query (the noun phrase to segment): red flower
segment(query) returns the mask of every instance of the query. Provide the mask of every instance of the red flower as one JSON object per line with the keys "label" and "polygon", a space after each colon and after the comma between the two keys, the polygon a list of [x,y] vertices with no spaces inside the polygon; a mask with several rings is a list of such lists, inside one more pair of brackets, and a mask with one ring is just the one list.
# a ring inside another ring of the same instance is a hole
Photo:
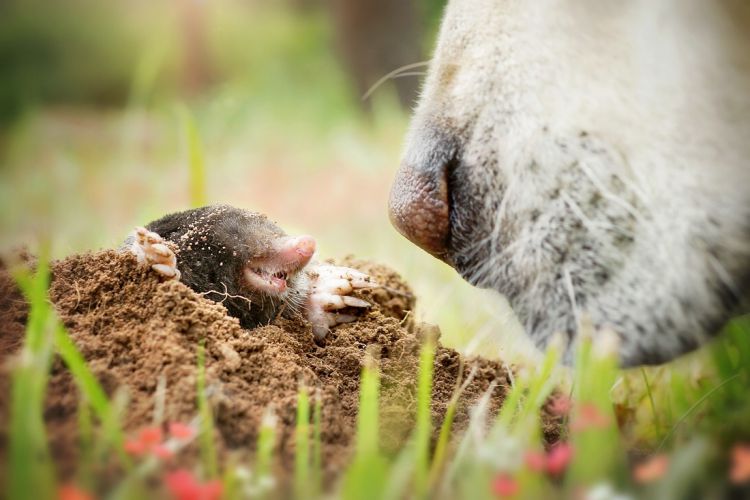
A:
{"label": "red flower", "polygon": [[174,452],[163,444],[160,444],[152,448],[152,453],[158,458],[166,461],[174,457]]}
{"label": "red flower", "polygon": [[136,456],[141,456],[151,452],[158,458],[165,460],[170,459],[174,455],[173,451],[165,446],[163,442],[163,434],[161,428],[153,426],[141,429],[138,433],[136,438],[127,440],[124,444],[124,448],[127,453]]}
{"label": "red flower", "polygon": [[134,440],[127,440],[124,444],[124,448],[127,453],[136,456],[144,455],[147,451],[147,449],[143,442],[139,439]]}
{"label": "red flower", "polygon": [[571,430],[575,432],[590,429],[600,429],[608,427],[610,424],[610,418],[604,414],[594,405],[589,403],[580,406],[580,409],[576,418],[571,425]]}
{"label": "red flower", "polygon": [[146,448],[150,449],[155,446],[159,444],[162,440],[162,430],[158,427],[155,426],[151,427],[147,427],[140,430],[139,435],[139,440]]}
{"label": "red flower", "polygon": [[750,481],[750,444],[746,443],[738,443],[733,446],[731,451],[732,463],[729,475],[730,481],[735,484],[743,484]]}
{"label": "red flower", "polygon": [[165,483],[168,490],[176,500],[216,500],[220,499],[222,492],[222,485],[220,481],[215,480],[204,483],[199,482],[192,473],[184,469],[180,469],[170,473],[165,476]]}
{"label": "red flower", "polygon": [[533,451],[528,451],[525,455],[525,463],[529,469],[535,472],[540,472],[546,469],[547,465],[547,458],[544,453]]}
{"label": "red flower", "polygon": [[516,495],[520,488],[518,482],[512,477],[505,473],[501,473],[496,475],[492,483],[492,490],[495,495],[501,497],[511,497]]}
{"label": "red flower", "polygon": [[641,463],[635,466],[633,470],[633,477],[636,482],[643,484],[654,482],[664,476],[668,469],[669,465],[669,458],[663,454],[658,454],[653,456]]}
{"label": "red flower", "polygon": [[195,434],[195,430],[190,426],[186,424],[179,422],[173,422],[169,424],[169,433],[173,438],[183,440],[187,440],[192,438]]}
{"label": "red flower", "polygon": [[58,500],[91,500],[94,498],[89,493],[83,490],[72,484],[68,484],[59,487],[58,492]]}
{"label": "red flower", "polygon": [[547,456],[546,466],[549,473],[553,475],[558,475],[565,471],[573,456],[573,449],[568,443],[559,443],[550,450]]}

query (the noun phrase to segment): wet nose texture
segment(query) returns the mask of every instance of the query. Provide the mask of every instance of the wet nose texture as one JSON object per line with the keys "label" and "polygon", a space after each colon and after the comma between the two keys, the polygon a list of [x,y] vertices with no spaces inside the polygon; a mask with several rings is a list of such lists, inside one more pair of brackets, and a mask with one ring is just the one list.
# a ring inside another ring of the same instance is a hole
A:
{"label": "wet nose texture", "polygon": [[389,207],[391,220],[396,229],[411,241],[438,258],[445,258],[450,232],[449,184],[448,179],[454,156],[453,148],[443,147],[430,148],[429,153],[413,155],[418,161],[411,160],[406,156],[397,173],[390,195]]}

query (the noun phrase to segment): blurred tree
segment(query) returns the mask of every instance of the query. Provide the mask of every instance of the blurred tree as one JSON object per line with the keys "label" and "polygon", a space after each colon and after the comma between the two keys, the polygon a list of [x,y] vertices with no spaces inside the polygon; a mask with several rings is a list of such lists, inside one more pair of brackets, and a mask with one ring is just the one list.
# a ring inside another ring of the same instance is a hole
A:
{"label": "blurred tree", "polygon": [[[423,26],[420,17],[421,10],[417,0],[327,0],[334,24],[337,50],[355,85],[356,89],[360,96],[364,95],[370,87],[386,74],[402,66],[417,62],[423,59],[422,42]],[[420,80],[415,77],[405,77],[392,80],[403,108],[411,108],[417,95]],[[369,109],[369,101],[364,101],[364,106]]]}
{"label": "blurred tree", "polygon": [[195,94],[207,88],[213,82],[213,74],[210,56],[208,49],[206,0],[179,0],[178,4],[181,27],[183,66],[183,74],[182,83],[184,90],[191,94]]}

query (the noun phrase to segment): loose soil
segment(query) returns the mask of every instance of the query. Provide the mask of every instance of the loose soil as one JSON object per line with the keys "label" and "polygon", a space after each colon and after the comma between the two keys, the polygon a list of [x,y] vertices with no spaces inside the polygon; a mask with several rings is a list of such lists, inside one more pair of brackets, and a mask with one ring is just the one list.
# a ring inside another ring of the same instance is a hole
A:
{"label": "loose soil", "polygon": [[[367,351],[377,353],[381,375],[381,429],[386,451],[395,452],[405,441],[414,424],[417,369],[421,339],[436,328],[414,323],[411,314],[415,302],[411,291],[397,273],[383,266],[350,258],[340,262],[368,273],[384,287],[358,293],[374,305],[356,322],[334,327],[323,346],[315,345],[310,326],[302,319],[279,319],[267,326],[244,331],[221,305],[199,295],[178,281],[161,281],[151,270],[137,264],[133,256],[112,251],[76,255],[54,263],[50,298],[74,342],[109,396],[123,391],[129,399],[122,419],[126,435],[135,435],[140,428],[153,425],[156,412],[162,412],[161,422],[189,422],[197,416],[198,345],[205,342],[207,391],[215,422],[215,440],[221,461],[249,459],[253,454],[262,417],[270,407],[277,418],[278,469],[282,474],[293,470],[296,403],[301,384],[322,402],[321,441],[326,478],[329,482],[350,460],[356,425],[360,375]],[[459,431],[468,425],[470,407],[492,386],[491,411],[497,412],[509,387],[508,370],[499,362],[481,358],[466,358],[438,343],[435,357],[432,410],[434,428],[438,429],[457,385],[473,370],[474,376],[461,395],[453,429]],[[54,360],[44,412],[52,454],[63,478],[75,474],[79,448],[78,429],[79,391],[61,359]],[[8,371],[21,343],[27,308],[7,272],[0,267],[0,430],[0,456],[7,452]],[[195,464],[198,454],[196,441],[173,458],[172,466]],[[545,431],[549,440],[554,440],[556,425],[550,420]],[[156,395],[160,379],[166,388],[162,402]]]}

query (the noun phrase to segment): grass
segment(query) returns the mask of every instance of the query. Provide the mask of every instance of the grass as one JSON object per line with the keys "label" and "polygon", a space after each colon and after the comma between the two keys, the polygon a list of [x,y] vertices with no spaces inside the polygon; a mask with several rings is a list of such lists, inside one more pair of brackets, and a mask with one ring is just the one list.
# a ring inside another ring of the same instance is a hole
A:
{"label": "grass", "polygon": [[[104,246],[116,247],[131,228],[169,211],[210,202],[225,202],[267,213],[291,233],[314,233],[323,257],[351,254],[388,263],[402,273],[419,298],[417,319],[441,325],[443,343],[473,353],[496,355],[519,366],[499,415],[489,414],[489,392],[473,410],[468,430],[460,434],[452,427],[463,387],[458,385],[442,421],[432,421],[430,409],[434,342],[428,338],[422,349],[417,377],[416,426],[409,442],[393,457],[379,448],[383,433],[378,411],[382,389],[374,352],[369,352],[362,369],[354,455],[332,492],[323,492],[322,424],[327,410],[314,388],[301,387],[297,402],[296,454],[292,485],[280,483],[276,408],[269,408],[260,426],[252,460],[220,464],[216,456],[211,400],[205,378],[206,351],[197,345],[196,399],[199,407],[197,444],[204,480],[222,479],[227,498],[294,496],[311,499],[328,495],[349,498],[496,498],[500,488],[516,488],[515,498],[563,498],[594,490],[653,498],[701,497],[726,491],[729,450],[737,441],[750,439],[750,318],[740,317],[728,325],[720,341],[670,366],[626,371],[616,369],[611,356],[588,341],[579,350],[575,370],[558,367],[559,352],[554,349],[539,355],[528,349],[516,320],[502,299],[467,286],[448,267],[426,256],[390,229],[384,207],[408,122],[383,88],[374,93],[374,115],[363,120],[325,42],[325,23],[319,18],[304,21],[274,12],[249,20],[232,9],[210,11],[215,35],[223,47],[221,67],[238,69],[222,85],[183,105],[180,99],[164,98],[163,79],[173,65],[173,46],[163,41],[156,21],[150,23],[125,111],[33,109],[5,135],[0,177],[0,230],[5,244],[31,242],[41,234],[54,238],[54,252],[40,251],[38,270],[15,275],[31,307],[24,348],[13,368],[7,498],[53,498],[58,479],[49,457],[43,419],[44,393],[53,356],[60,356],[82,395],[78,416],[82,461],[78,485],[99,493],[98,465],[114,461],[127,472],[110,498],[134,498],[158,481],[163,470],[159,462],[129,464],[122,451],[123,433],[121,418],[128,402],[122,392],[107,397],[76,347],[53,316],[46,294],[48,258]],[[540,425],[539,411],[551,394],[556,398],[568,393],[576,404],[562,418],[571,424],[561,435],[573,451],[559,473],[531,467],[527,456],[547,456]],[[631,458],[666,453],[670,466],[660,478],[645,485],[634,480]]]}
{"label": "grass", "polygon": [[[750,407],[744,390],[750,380],[750,322],[746,317],[733,321],[719,342],[671,367],[625,371],[617,369],[611,356],[599,356],[591,341],[582,344],[574,371],[559,368],[559,354],[553,347],[537,362],[520,366],[500,413],[494,418],[487,413],[487,397],[475,408],[468,432],[456,435],[451,428],[462,388],[458,385],[442,422],[432,422],[430,409],[434,338],[426,334],[417,375],[416,426],[412,438],[397,456],[386,456],[379,450],[379,377],[375,352],[370,352],[362,369],[360,403],[354,457],[336,491],[343,498],[444,497],[492,498],[501,478],[518,489],[522,498],[574,496],[578,491],[601,488],[668,499],[689,486],[698,491],[724,487],[729,445],[744,436],[750,436]],[[31,490],[41,498],[55,496],[55,473],[48,454],[42,417],[44,391],[53,350],[61,357],[83,396],[78,414],[82,458],[79,484],[97,490],[96,466],[114,453],[126,475],[113,497],[126,498],[145,492],[149,479],[160,470],[158,462],[133,468],[122,449],[123,437],[119,417],[126,403],[120,398],[109,400],[66,332],[54,318],[46,298],[48,253],[41,252],[37,273],[19,271],[16,276],[31,306],[24,351],[14,371],[8,497],[21,498]],[[249,491],[255,496],[271,498],[288,488],[275,478],[277,438],[272,408],[261,425],[253,464],[229,463],[220,468],[216,455],[211,405],[205,378],[205,348],[197,345],[198,369],[196,393],[199,409],[199,443],[204,479],[222,477],[228,496],[239,499]],[[298,399],[293,496],[311,499],[323,495],[321,425],[325,409],[319,396],[302,385]],[[574,425],[595,413],[600,422],[562,436],[574,449],[564,473],[557,476],[527,467],[526,454],[544,454],[539,417],[540,409],[554,389],[567,393],[571,389],[576,405],[566,418]],[[194,125],[184,128],[184,141],[195,154],[187,154],[189,197],[196,203],[209,191],[209,173],[201,147],[203,140]],[[634,482],[627,456],[633,454],[668,453],[672,466],[658,482],[644,486]],[[472,330],[471,323],[450,325],[463,315],[453,306],[447,328]],[[431,444],[432,428],[440,429],[435,444]],[[633,412],[625,420],[616,411]],[[249,480],[243,479],[243,470],[250,470]],[[623,420],[620,430],[613,423]]]}
{"label": "grass", "polygon": [[189,195],[191,206],[197,208],[206,205],[208,199],[206,191],[206,169],[202,142],[193,117],[187,107],[184,106],[180,108],[186,145],[189,171]]}
{"label": "grass", "polygon": [[81,422],[83,426],[82,436],[90,435],[91,420],[87,409],[91,407],[106,431],[103,442],[105,452],[110,445],[117,454],[123,467],[127,472],[131,467],[131,462],[124,450],[124,439],[117,409],[112,405],[98,381],[88,367],[84,359],[62,325],[56,324],[54,328],[54,344],[57,352],[71,373],[78,387],[82,397],[81,407],[82,411]]}
{"label": "grass", "polygon": [[424,329],[424,337],[419,359],[419,370],[417,390],[417,405],[416,422],[414,434],[416,454],[415,475],[415,494],[419,497],[424,497],[427,493],[430,463],[430,438],[432,431],[432,419],[431,408],[433,367],[437,337],[437,332],[432,329]]}
{"label": "grass", "polygon": [[298,393],[295,438],[294,491],[297,498],[302,498],[306,496],[309,491],[311,475],[310,452],[310,422],[309,399],[308,389],[302,384]]}
{"label": "grass", "polygon": [[24,346],[12,378],[9,434],[10,438],[9,455],[8,494],[10,498],[23,498],[29,494],[43,498],[51,498],[55,491],[55,477],[47,446],[43,416],[44,398],[52,356],[53,342],[51,333],[53,316],[46,300],[46,293],[49,277],[47,259],[48,254],[47,247],[43,245],[38,270],[32,275],[28,270],[20,269],[14,274],[30,306]]}
{"label": "grass", "polygon": [[198,410],[200,418],[200,447],[202,463],[204,474],[207,478],[216,478],[218,475],[218,468],[217,455],[214,443],[213,417],[206,386],[205,363],[205,340],[202,340],[197,349],[198,357],[197,395],[198,405]]}
{"label": "grass", "polygon": [[379,448],[379,395],[380,391],[379,358],[379,352],[371,346],[366,354],[362,370],[360,385],[360,399],[353,462],[344,475],[341,492],[341,498],[373,500],[384,498],[387,475],[387,463]]}
{"label": "grass", "polygon": [[[462,435],[451,434],[452,419],[462,388],[459,384],[441,426],[435,449],[429,447],[432,433],[431,392],[435,339],[428,328],[424,335],[417,378],[416,421],[412,439],[397,456],[388,458],[380,450],[378,353],[370,348],[363,364],[353,462],[342,473],[343,480],[337,494],[344,498],[437,497],[491,498],[504,488],[515,487],[513,495],[523,498],[575,496],[582,491],[616,492],[675,499],[689,488],[713,492],[726,482],[704,472],[726,466],[719,435],[726,434],[736,439],[747,425],[750,407],[741,389],[750,377],[749,351],[750,320],[745,317],[730,323],[724,338],[711,348],[716,375],[696,390],[688,380],[680,380],[683,396],[691,405],[664,424],[670,428],[659,443],[651,442],[651,451],[670,453],[670,469],[648,486],[634,482],[627,459],[630,447],[616,427],[612,391],[626,376],[643,380],[649,393],[644,396],[650,412],[656,413],[666,401],[653,393],[660,388],[651,385],[645,369],[625,373],[616,367],[614,344],[602,333],[593,338],[591,328],[581,325],[582,339],[571,380],[574,405],[568,416],[571,424],[566,438],[572,452],[558,470],[546,472],[529,466],[526,458],[531,452],[543,456],[539,412],[554,389],[565,384],[557,366],[559,352],[553,345],[536,369],[518,372],[501,412],[494,419],[486,412],[490,389],[474,410],[469,429]],[[79,421],[83,461],[80,483],[96,490],[91,437],[102,429],[106,449],[118,455],[126,478],[112,494],[113,498],[128,498],[148,492],[147,480],[160,469],[157,461],[141,464],[136,472],[124,451],[118,406],[109,400],[63,327],[57,322],[47,300],[48,267],[42,258],[34,274],[20,269],[15,275],[31,306],[24,350],[14,371],[11,425],[9,498],[25,498],[30,491],[38,498],[53,498],[56,486],[55,475],[46,446],[42,405],[53,349],[63,360],[82,394]],[[295,498],[315,498],[325,494],[321,487],[322,471],[321,424],[324,405],[301,384],[297,402],[296,446],[293,489]],[[240,469],[248,465],[231,462],[220,469],[213,440],[212,417],[205,379],[205,350],[203,340],[196,346],[198,362],[197,394],[201,465],[206,479],[222,476],[226,493],[233,498],[243,498]],[[270,409],[259,430],[251,490],[255,496],[275,496],[281,485],[274,481],[275,419]],[[691,428],[689,438],[679,433],[683,427]],[[723,418],[732,413],[739,427]]]}

